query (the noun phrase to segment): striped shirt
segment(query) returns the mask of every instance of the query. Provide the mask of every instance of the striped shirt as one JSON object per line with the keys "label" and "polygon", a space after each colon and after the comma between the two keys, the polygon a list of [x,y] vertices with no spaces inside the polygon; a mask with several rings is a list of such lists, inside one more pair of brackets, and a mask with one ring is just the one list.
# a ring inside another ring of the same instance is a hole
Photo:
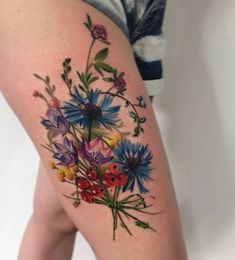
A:
{"label": "striped shirt", "polygon": [[162,31],[162,26],[166,4],[166,0],[85,0],[85,2],[92,5],[96,8],[101,11],[116,23],[126,35],[129,41],[132,46],[137,66],[150,96],[157,95],[161,93],[163,89],[163,75],[162,62],[161,62],[165,55],[165,40]]}

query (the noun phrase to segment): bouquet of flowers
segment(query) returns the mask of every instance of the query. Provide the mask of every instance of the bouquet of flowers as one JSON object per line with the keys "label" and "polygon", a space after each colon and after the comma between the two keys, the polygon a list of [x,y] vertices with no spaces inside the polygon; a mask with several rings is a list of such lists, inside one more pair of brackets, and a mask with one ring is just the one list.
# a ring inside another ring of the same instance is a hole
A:
{"label": "bouquet of flowers", "polygon": [[[92,48],[98,40],[107,46],[111,44],[107,41],[107,31],[103,25],[93,24],[89,15],[85,24],[91,36],[91,42],[87,58],[85,71],[76,73],[80,83],[74,84],[71,78],[71,58],[66,58],[63,63],[63,70],[61,77],[68,90],[69,100],[62,103],[56,96],[56,87],[52,84],[49,75],[44,78],[34,73],[35,77],[44,83],[44,92],[34,91],[33,95],[45,101],[47,108],[46,115],[40,119],[42,124],[46,129],[48,142],[42,146],[51,152],[54,160],[50,161],[50,166],[56,173],[59,181],[71,185],[71,194],[62,194],[73,202],[74,207],[78,207],[81,203],[100,204],[112,210],[113,224],[113,239],[115,239],[115,231],[119,225],[132,235],[124,219],[131,220],[140,228],[154,230],[149,223],[139,219],[132,213],[139,212],[146,214],[158,214],[145,210],[152,205],[147,205],[143,194],[150,191],[144,186],[145,182],[151,180],[151,166],[152,154],[147,145],[143,145],[137,142],[134,143],[127,138],[131,135],[136,138],[144,132],[144,125],[146,118],[140,116],[139,110],[147,108],[143,96],[137,96],[134,103],[126,97],[127,85],[124,72],[120,72],[105,61],[110,51],[107,47],[100,50],[92,57]],[[129,132],[123,131],[124,122],[119,115],[121,108],[125,108],[133,124],[133,130]],[[109,85],[107,90],[91,87],[99,80]]]}

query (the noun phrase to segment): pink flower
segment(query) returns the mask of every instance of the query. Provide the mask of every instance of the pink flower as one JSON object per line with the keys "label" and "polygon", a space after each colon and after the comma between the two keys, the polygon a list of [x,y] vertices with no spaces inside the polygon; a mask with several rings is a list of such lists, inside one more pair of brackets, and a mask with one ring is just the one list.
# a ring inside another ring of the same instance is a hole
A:
{"label": "pink flower", "polygon": [[89,162],[94,165],[100,165],[104,164],[108,162],[113,159],[112,151],[105,143],[100,136],[90,141],[88,141],[85,139],[84,138],[81,145],[82,146],[78,148],[79,155]]}
{"label": "pink flower", "polygon": [[126,85],[126,84],[125,80],[121,77],[117,77],[116,79],[115,77],[114,83],[114,87],[120,91],[125,89]]}

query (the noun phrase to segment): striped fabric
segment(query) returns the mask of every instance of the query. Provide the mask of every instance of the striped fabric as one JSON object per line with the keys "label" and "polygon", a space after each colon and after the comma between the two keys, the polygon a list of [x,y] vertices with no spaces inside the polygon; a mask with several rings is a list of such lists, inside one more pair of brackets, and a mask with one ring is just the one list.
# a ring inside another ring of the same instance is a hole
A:
{"label": "striped fabric", "polygon": [[85,1],[101,11],[116,23],[128,37],[129,41],[132,46],[137,66],[150,96],[157,95],[161,93],[163,89],[163,73],[161,60],[165,57],[165,40],[162,31],[162,26],[166,4],[166,0],[85,0]]}

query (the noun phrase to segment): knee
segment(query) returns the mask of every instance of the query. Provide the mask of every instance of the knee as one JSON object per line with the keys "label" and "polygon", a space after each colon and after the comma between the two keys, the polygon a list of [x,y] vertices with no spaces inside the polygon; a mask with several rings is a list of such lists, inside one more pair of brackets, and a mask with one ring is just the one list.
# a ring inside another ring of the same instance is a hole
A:
{"label": "knee", "polygon": [[31,217],[35,223],[41,226],[43,226],[55,231],[65,233],[65,234],[72,233],[76,233],[78,230],[69,217],[62,207],[62,206],[59,205],[59,202],[55,203],[50,202],[50,205],[48,205],[48,200],[47,202],[45,201],[49,199],[47,198],[43,198],[39,196],[35,196],[34,201],[33,208],[33,212]]}

